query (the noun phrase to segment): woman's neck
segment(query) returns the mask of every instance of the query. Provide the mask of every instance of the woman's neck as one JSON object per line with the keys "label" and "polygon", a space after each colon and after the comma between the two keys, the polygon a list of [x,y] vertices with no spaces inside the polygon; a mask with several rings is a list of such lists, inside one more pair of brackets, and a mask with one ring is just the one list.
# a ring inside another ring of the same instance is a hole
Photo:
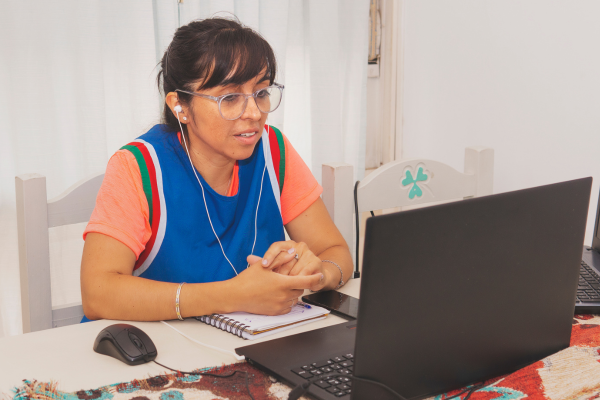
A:
{"label": "woman's neck", "polygon": [[230,186],[235,160],[227,158],[221,155],[209,151],[206,145],[200,140],[192,135],[187,136],[189,151],[189,155],[194,166],[213,190],[222,195],[226,195]]}

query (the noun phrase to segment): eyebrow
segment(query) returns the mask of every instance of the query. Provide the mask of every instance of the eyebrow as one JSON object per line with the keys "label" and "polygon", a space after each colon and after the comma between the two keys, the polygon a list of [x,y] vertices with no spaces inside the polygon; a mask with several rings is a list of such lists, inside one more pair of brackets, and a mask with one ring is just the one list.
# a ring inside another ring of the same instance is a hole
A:
{"label": "eyebrow", "polygon": [[[225,88],[228,87],[239,87],[245,83],[245,82],[240,84],[232,82],[233,78],[227,79],[226,79],[218,85],[216,86],[221,86]],[[257,84],[261,83],[265,81],[269,81],[270,77],[265,73],[261,79],[257,82]]]}
{"label": "eyebrow", "polygon": [[[240,84],[230,83],[228,84],[223,84],[216,86],[222,88],[218,90],[220,92],[228,89],[233,90],[239,90],[242,85]],[[270,80],[267,76],[263,76],[263,78],[255,84],[257,85]],[[234,92],[237,93],[239,92]]]}
{"label": "eyebrow", "polygon": [[222,84],[217,86],[217,87],[221,87],[223,89],[232,89],[237,90],[242,86],[239,84],[230,83],[228,84]]}

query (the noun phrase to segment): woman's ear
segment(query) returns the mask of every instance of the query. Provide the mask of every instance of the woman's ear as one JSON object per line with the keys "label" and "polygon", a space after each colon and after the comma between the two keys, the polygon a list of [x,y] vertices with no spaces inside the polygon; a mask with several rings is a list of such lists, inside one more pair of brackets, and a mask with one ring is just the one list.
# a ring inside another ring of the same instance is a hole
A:
{"label": "woman's ear", "polygon": [[176,116],[176,118],[180,120],[180,122],[187,123],[186,111],[185,110],[179,101],[177,93],[173,92],[169,92],[165,98],[166,105],[170,108],[171,112]]}

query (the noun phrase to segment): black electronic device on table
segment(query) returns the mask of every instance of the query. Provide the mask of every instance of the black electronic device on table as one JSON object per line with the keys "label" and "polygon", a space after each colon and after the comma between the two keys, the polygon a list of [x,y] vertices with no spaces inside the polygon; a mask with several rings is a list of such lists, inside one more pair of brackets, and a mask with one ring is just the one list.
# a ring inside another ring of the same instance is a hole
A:
{"label": "black electronic device on table", "polygon": [[389,392],[372,383],[329,377],[333,374],[371,380],[384,384],[408,399],[420,399],[512,372],[569,346],[592,178],[582,179],[373,217],[367,220],[358,319],[354,321],[239,348],[235,350],[253,364],[275,375],[294,386],[311,382],[307,392],[318,399],[396,399]]}
{"label": "black electronic device on table", "polygon": [[306,296],[302,296],[302,300],[306,303],[311,304],[326,308],[336,315],[352,319],[356,319],[358,315],[359,300],[356,298],[331,289],[330,291],[317,292]]}
{"label": "black electronic device on table", "polygon": [[584,246],[580,270],[580,275],[577,293],[577,299],[575,308],[575,312],[580,314],[589,313],[600,313],[600,221],[600,197],[599,199],[595,222],[594,233],[591,247]]}
{"label": "black electronic device on table", "polygon": [[138,365],[155,360],[157,353],[156,347],[147,334],[140,329],[132,325],[126,324],[114,324],[105,328],[98,334],[93,346],[94,351],[117,359],[129,365]]}

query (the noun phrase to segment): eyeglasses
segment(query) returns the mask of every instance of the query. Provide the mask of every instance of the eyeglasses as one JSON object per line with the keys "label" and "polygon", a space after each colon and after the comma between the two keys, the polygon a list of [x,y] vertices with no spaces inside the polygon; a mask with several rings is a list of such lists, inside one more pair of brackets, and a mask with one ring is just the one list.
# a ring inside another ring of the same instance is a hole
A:
{"label": "eyeglasses", "polygon": [[234,120],[240,118],[245,111],[250,97],[253,97],[258,108],[263,113],[270,113],[276,110],[280,105],[283,94],[284,86],[276,83],[272,85],[258,90],[251,94],[235,93],[231,93],[216,97],[208,95],[176,89],[177,92],[185,93],[191,95],[212,100],[217,102],[220,114],[225,120]]}

